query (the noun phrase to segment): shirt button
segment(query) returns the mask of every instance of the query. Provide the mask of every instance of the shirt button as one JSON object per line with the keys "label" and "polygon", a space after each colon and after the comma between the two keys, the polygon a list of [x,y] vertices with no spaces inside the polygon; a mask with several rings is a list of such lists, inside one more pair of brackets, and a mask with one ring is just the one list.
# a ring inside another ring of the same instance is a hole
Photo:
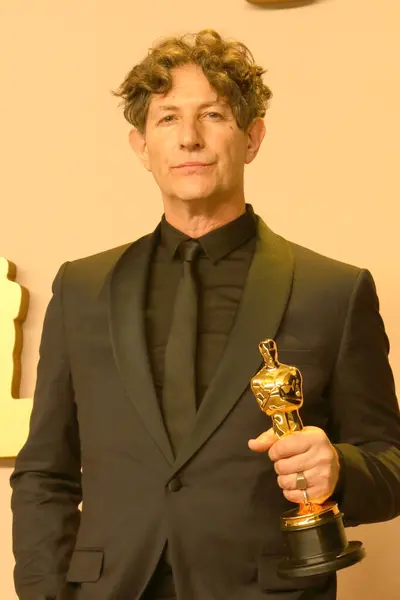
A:
{"label": "shirt button", "polygon": [[176,492],[180,490],[182,486],[182,484],[178,476],[169,482],[167,487],[170,492]]}

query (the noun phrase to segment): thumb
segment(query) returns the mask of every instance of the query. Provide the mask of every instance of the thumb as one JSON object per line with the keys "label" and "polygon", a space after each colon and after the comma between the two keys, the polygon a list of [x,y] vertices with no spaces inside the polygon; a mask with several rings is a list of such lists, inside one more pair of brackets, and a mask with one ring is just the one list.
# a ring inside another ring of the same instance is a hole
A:
{"label": "thumb", "polygon": [[268,451],[271,447],[278,439],[272,427],[270,429],[264,432],[254,439],[250,439],[248,442],[248,447],[252,450],[258,452],[264,452]]}

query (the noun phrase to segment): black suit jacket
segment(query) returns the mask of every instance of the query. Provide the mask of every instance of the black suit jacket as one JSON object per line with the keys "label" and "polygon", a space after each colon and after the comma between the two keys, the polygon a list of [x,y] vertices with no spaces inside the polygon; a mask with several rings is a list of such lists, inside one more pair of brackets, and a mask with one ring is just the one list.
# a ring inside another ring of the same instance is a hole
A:
{"label": "black suit jacket", "polygon": [[[280,362],[296,365],[303,373],[305,401],[301,413],[305,425],[322,427],[341,453],[340,505],[348,526],[394,518],[400,510],[400,422],[392,374],[387,360],[388,346],[371,273],[321,256],[275,235],[259,218],[257,246],[241,302],[222,360],[201,404],[195,424],[174,460],[155,394],[145,342],[144,307],[147,274],[156,232],[128,245],[64,264],[56,277],[43,328],[37,382],[28,440],[17,458],[15,470],[11,477],[16,590],[22,600],[35,600],[43,593],[79,600],[138,600],[157,564],[167,538],[179,600],[298,600],[303,599],[332,600],[335,596],[335,576],[283,581],[275,571],[284,550],[279,525],[279,515],[293,506],[283,497],[269,456],[250,451],[246,442],[271,426],[271,420],[261,412],[248,384],[263,364],[257,343],[268,337],[276,339]],[[77,508],[83,497],[82,514]]]}

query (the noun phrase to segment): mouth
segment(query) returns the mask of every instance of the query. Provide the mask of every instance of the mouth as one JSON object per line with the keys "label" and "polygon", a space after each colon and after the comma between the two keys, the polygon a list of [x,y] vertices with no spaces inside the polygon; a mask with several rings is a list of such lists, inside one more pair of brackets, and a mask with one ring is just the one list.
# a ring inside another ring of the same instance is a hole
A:
{"label": "mouth", "polygon": [[205,170],[211,166],[213,166],[211,164],[199,163],[187,163],[180,166],[174,168],[174,171],[175,170],[182,173],[200,172]]}

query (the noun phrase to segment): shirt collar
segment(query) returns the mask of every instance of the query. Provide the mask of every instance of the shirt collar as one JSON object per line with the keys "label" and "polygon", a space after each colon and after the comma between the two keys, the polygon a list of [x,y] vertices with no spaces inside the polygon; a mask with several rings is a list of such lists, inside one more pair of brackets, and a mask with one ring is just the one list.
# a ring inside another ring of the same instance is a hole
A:
{"label": "shirt collar", "polygon": [[[227,255],[247,241],[256,234],[257,222],[253,208],[250,204],[246,204],[246,211],[241,215],[229,223],[211,231],[197,239],[205,253],[211,261],[215,263]],[[191,238],[168,223],[163,214],[160,225],[161,243],[165,248],[170,259],[174,257],[179,246],[182,242]]]}

